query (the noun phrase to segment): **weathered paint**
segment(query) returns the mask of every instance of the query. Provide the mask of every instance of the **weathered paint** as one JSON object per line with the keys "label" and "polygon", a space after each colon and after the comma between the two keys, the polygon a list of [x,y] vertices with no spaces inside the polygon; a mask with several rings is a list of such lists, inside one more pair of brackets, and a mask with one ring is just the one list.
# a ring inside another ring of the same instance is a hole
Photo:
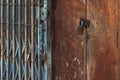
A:
{"label": "weathered paint", "polygon": [[[118,31],[118,0],[87,0],[87,14],[88,18],[91,22],[91,26],[88,30],[89,37],[87,49],[88,57],[87,74],[88,80],[118,80],[118,57],[117,38],[116,34]],[[79,23],[79,19],[84,16],[84,0],[68,0],[70,1],[62,0],[53,0],[53,12],[54,12],[53,16],[54,20],[53,19],[54,33],[54,38],[53,43],[54,41],[53,48],[54,46],[53,53],[53,80],[83,80],[83,70],[82,66],[85,64],[83,64],[84,44],[84,40],[83,36],[79,36],[77,29]],[[77,61],[78,63],[80,60],[80,65],[77,65]]]}
{"label": "weathered paint", "polygon": [[53,61],[52,66],[53,64],[53,80],[83,80],[83,73],[84,73],[83,69],[83,65],[84,47],[84,35],[82,35],[80,36],[77,29],[79,24],[79,21],[81,17],[84,17],[84,4],[83,0],[68,0],[70,1],[64,0],[53,0],[53,23],[52,23],[54,27],[54,32],[53,49],[53,58],[52,56]]}
{"label": "weathered paint", "polygon": [[119,9],[118,14],[118,37],[117,35],[118,39],[117,37],[118,41],[118,80],[120,80],[120,0],[118,0],[118,11]]}
{"label": "weathered paint", "polygon": [[[1,78],[0,79],[2,80],[3,67],[3,24],[0,24],[1,28],[0,26],[1,31],[0,35],[1,33],[1,51],[0,58],[1,66],[0,64],[1,68],[0,66],[1,70],[0,75]],[[0,18],[1,18],[0,22],[3,23],[3,5],[1,5],[0,8],[1,12],[0,10],[1,14],[0,15],[1,17]],[[3,0],[1,0],[1,3],[3,3]]]}
{"label": "weathered paint", "polygon": [[88,0],[88,17],[91,21],[91,25],[89,31],[90,34],[90,38],[88,44],[88,52],[89,56],[88,61],[88,80],[118,80],[118,62],[117,64],[118,56],[116,40],[116,34],[118,26],[118,1],[116,0],[115,1],[111,0]]}
{"label": "weathered paint", "polygon": [[[0,40],[0,49],[1,53],[0,64],[0,79],[3,80],[46,80],[51,80],[51,73],[50,71],[52,71],[50,65],[51,67],[51,51],[50,53],[51,46],[48,41],[49,40],[51,39],[51,36],[49,36],[50,39],[46,38],[48,37],[48,31],[50,32],[50,28],[48,29],[48,17],[47,10],[48,12],[47,6],[50,5],[47,0],[38,0],[1,0],[0,3],[0,32],[1,30],[0,35],[1,35]],[[50,23],[50,19],[49,17],[49,21]],[[49,59],[47,58],[45,57],[49,57]],[[51,26],[50,24],[49,27]],[[49,48],[48,46],[49,44]],[[49,67],[48,65],[49,63]]]}

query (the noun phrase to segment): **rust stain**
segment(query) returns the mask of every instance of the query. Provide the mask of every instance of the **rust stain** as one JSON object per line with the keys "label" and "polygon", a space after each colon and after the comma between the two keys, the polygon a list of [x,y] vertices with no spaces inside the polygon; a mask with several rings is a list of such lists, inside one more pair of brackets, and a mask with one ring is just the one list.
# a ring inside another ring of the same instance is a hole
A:
{"label": "rust stain", "polygon": [[[84,16],[84,0],[68,0],[70,1],[62,0],[53,0],[53,21],[54,31],[53,50],[53,80],[83,80],[83,68],[84,40],[83,36],[79,36],[77,29],[79,23],[79,19]],[[118,74],[118,65],[117,63],[118,55],[116,43],[116,32],[118,28],[117,26],[118,24],[118,5],[117,0],[88,0],[88,6],[87,4],[88,12],[88,17],[91,21],[91,25],[88,31],[89,35],[90,33],[90,38],[88,42],[88,55],[89,53],[88,62],[88,67],[87,65],[88,71],[88,80],[118,80],[117,76]]]}
{"label": "rust stain", "polygon": [[[54,10],[53,17],[54,18],[53,23],[55,32],[54,33],[53,48],[54,46],[53,55],[53,80],[83,80],[83,61],[84,45],[83,41],[84,41],[82,37],[80,36],[79,35],[77,30],[80,18],[83,17],[84,13],[83,14],[84,9],[84,5],[83,0],[68,0],[70,1],[64,0],[54,0],[53,3],[53,12]],[[74,62],[74,58],[76,57],[76,59]]]}
{"label": "rust stain", "polygon": [[118,0],[118,10],[119,8],[118,15],[118,80],[120,80],[120,0]]}
{"label": "rust stain", "polygon": [[[118,21],[118,11],[117,13],[118,9],[117,0],[113,1],[114,0],[88,0],[88,16],[92,23],[92,27],[94,28],[94,31],[90,31],[88,32],[93,34],[91,35],[92,37],[89,41],[88,48],[89,55],[88,66],[88,80],[118,80],[118,65],[117,63],[118,55],[116,43],[116,36]],[[113,5],[114,3],[114,7]],[[92,35],[94,35],[93,37]],[[98,24],[95,24],[96,23]]]}

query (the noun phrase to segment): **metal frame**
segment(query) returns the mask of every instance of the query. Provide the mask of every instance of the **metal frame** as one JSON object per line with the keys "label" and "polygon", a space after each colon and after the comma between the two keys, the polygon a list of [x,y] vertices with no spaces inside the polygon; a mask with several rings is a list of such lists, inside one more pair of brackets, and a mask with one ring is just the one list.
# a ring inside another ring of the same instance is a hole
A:
{"label": "metal frame", "polygon": [[[52,67],[51,56],[51,44],[52,40],[51,35],[51,0],[0,0],[0,44],[0,53],[1,51],[0,58],[0,80],[52,80],[52,70],[51,65]],[[48,16],[48,11],[50,11],[50,16]]]}

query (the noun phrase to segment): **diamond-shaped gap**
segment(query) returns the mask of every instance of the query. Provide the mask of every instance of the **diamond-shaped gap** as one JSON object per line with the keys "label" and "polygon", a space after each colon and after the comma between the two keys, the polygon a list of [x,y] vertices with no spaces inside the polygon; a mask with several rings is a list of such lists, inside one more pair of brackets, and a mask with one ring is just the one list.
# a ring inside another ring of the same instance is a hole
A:
{"label": "diamond-shaped gap", "polygon": [[18,76],[18,60],[19,59],[15,58],[15,77],[17,80]]}
{"label": "diamond-shaped gap", "polygon": [[35,63],[36,61],[36,60],[38,56],[37,57],[38,50],[38,46],[35,41],[35,48],[34,59]]}
{"label": "diamond-shaped gap", "polygon": [[7,59],[9,59],[8,63],[10,71],[9,69],[9,79],[12,75],[12,71],[11,73],[12,69],[11,65],[12,61],[12,49],[10,48],[9,54],[9,58]]}
{"label": "diamond-shaped gap", "polygon": [[25,47],[23,39],[22,41],[22,45],[21,46],[22,50],[21,55],[21,60],[23,63],[24,65],[24,59]]}
{"label": "diamond-shaped gap", "polygon": [[13,78],[12,77],[12,69],[13,63],[12,59],[13,49],[13,41],[14,40],[10,39],[10,44],[9,57],[9,66],[10,64],[9,70],[10,68],[9,79]]}
{"label": "diamond-shaped gap", "polygon": [[15,40],[15,78],[18,79],[18,49],[19,51],[18,41],[16,37]]}
{"label": "diamond-shaped gap", "polygon": [[36,79],[34,80],[37,80],[38,76],[37,74],[38,72],[37,66],[38,68],[37,64],[38,66],[38,46],[36,42],[35,43],[35,50],[34,59],[34,63],[35,73],[35,77]]}
{"label": "diamond-shaped gap", "polygon": [[[10,66],[10,69],[11,71],[10,71],[10,74],[12,74],[12,71],[14,69],[14,75],[15,75],[15,68],[13,68],[13,65],[14,65],[14,67],[15,67],[15,58],[14,58],[14,61],[13,61],[13,50],[15,55],[15,49],[13,49],[13,44],[15,46],[15,42],[14,39],[10,40],[11,41],[10,47],[11,47],[11,57],[10,57],[11,64],[10,64],[11,66]],[[11,77],[13,76],[11,75]],[[15,57],[15,56],[14,56]]]}
{"label": "diamond-shaped gap", "polygon": [[29,38],[28,41],[28,48],[27,61],[27,72],[28,80],[30,79],[30,58],[31,46]]}
{"label": "diamond-shaped gap", "polygon": [[7,55],[6,54],[7,45],[6,44],[6,38],[3,42],[4,45],[2,46],[4,46],[3,51],[3,56]]}
{"label": "diamond-shaped gap", "polygon": [[22,46],[21,44],[22,50],[22,55],[24,55],[25,47],[24,43],[25,43],[23,39],[22,40]]}
{"label": "diamond-shaped gap", "polygon": [[[35,57],[37,49],[36,46],[35,39],[32,41],[34,41],[33,46],[34,46],[34,50],[32,49],[32,45],[31,43],[30,50],[30,62],[29,60],[30,64],[30,75],[31,75],[33,75],[31,74],[36,75],[34,74],[33,73],[35,72],[35,67],[34,69],[35,65],[35,61],[36,63]],[[32,61],[33,58],[33,63]],[[33,76],[31,76],[29,76],[31,77]],[[32,52],[32,50],[33,50],[33,51]],[[32,55],[33,55],[33,56],[32,57]],[[32,65],[33,65],[33,66],[32,67]]]}
{"label": "diamond-shaped gap", "polygon": [[15,77],[17,80],[18,74],[18,59],[16,57],[15,62]]}
{"label": "diamond-shaped gap", "polygon": [[31,69],[30,66],[30,59],[29,57],[27,65],[28,69],[28,78],[29,80],[31,76],[30,73]]}
{"label": "diamond-shaped gap", "polygon": [[7,41],[9,40],[5,39],[5,47],[6,45],[4,56],[3,55],[4,63],[3,61],[4,68],[3,66],[4,70],[5,74],[4,73],[4,77],[6,74],[7,62]]}
{"label": "diamond-shaped gap", "polygon": [[35,80],[37,80],[38,76],[37,73],[38,75],[38,71],[36,63],[36,61],[34,65],[35,65]]}
{"label": "diamond-shaped gap", "polygon": [[19,46],[17,46],[15,50],[15,62],[18,58],[18,54]]}
{"label": "diamond-shaped gap", "polygon": [[24,61],[22,59],[22,64],[21,62],[22,66],[22,69],[21,67],[22,70],[21,69],[22,74],[22,80],[23,80],[24,76]]}
{"label": "diamond-shaped gap", "polygon": [[15,52],[15,59],[16,57],[19,49],[17,37],[15,40],[15,49],[16,47]]}
{"label": "diamond-shaped gap", "polygon": [[[12,61],[10,67],[10,69],[11,67],[10,72],[12,78],[12,72],[14,63]],[[15,70],[15,69],[14,68],[14,70]],[[15,75],[15,74],[14,73],[14,75]]]}
{"label": "diamond-shaped gap", "polygon": [[[37,73],[37,65],[36,67],[37,61],[37,44],[35,42],[35,47],[34,51],[33,60],[34,62],[33,63],[34,76],[34,78],[38,77],[37,76],[36,71]],[[32,70],[31,63],[30,65],[30,69],[31,67],[30,72],[31,73],[33,73]],[[31,59],[31,56],[30,57]],[[36,80],[37,79],[35,79],[35,80]]]}
{"label": "diamond-shaped gap", "polygon": [[23,64],[25,64],[24,60],[25,48],[25,44],[23,43],[25,43],[22,37],[22,58],[21,56],[22,60],[21,59],[22,63],[22,79],[24,79],[25,71],[25,65]]}
{"label": "diamond-shaped gap", "polygon": [[[26,76],[28,71],[27,71],[27,67],[26,67],[26,70],[25,70],[25,54],[26,54],[26,59],[27,59],[28,51],[29,50],[28,47],[29,47],[27,43],[27,46],[24,44],[24,51],[23,51],[23,54],[24,54],[24,60],[23,61],[24,61],[24,64],[23,64],[23,70],[24,72],[23,73],[24,76],[23,76],[23,80],[25,76],[25,73],[26,73]],[[27,53],[25,53],[25,47],[27,47]],[[27,66],[27,60],[26,60],[26,66]],[[28,41],[28,39],[27,40]],[[25,43],[25,42],[24,43]],[[26,71],[26,72],[25,72]]]}
{"label": "diamond-shaped gap", "polygon": [[28,64],[29,62],[29,76],[31,79],[31,74],[33,73],[32,70],[33,69],[31,65],[31,55],[32,53],[30,51],[30,56],[29,60]]}
{"label": "diamond-shaped gap", "polygon": [[28,49],[27,60],[27,62],[30,57],[31,47],[31,46],[29,38],[28,40]]}
{"label": "diamond-shaped gap", "polygon": [[12,40],[10,40],[10,44],[9,51],[9,58],[12,58],[12,51],[13,47],[12,49],[13,43],[12,45]]}

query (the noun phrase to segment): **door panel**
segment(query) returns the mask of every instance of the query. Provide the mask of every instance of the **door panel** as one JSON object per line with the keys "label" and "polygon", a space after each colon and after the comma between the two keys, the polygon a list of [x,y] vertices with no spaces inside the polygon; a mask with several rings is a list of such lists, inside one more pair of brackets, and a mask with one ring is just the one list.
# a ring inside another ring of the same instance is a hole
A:
{"label": "door panel", "polygon": [[83,77],[84,71],[83,72],[84,52],[84,35],[82,36],[80,36],[77,29],[78,29],[79,21],[81,17],[84,17],[84,1],[80,0],[68,0],[70,1],[64,0],[53,0],[53,18],[54,34],[53,47],[54,45],[53,54],[53,80],[83,80],[84,75]]}
{"label": "door panel", "polygon": [[118,53],[117,42],[116,38],[117,38],[118,20],[118,1],[116,0],[86,0],[88,1],[87,8],[88,12],[87,10],[88,19],[90,19],[91,23],[91,25],[88,32],[90,39],[89,37],[88,46],[88,72],[88,80],[118,80]]}

